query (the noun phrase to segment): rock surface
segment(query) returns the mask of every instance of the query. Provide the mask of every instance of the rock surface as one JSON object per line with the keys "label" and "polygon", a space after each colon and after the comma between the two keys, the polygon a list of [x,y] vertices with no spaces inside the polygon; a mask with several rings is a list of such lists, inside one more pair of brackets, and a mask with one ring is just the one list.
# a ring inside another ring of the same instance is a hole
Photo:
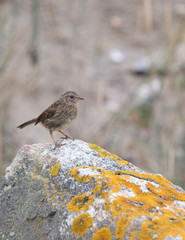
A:
{"label": "rock surface", "polygon": [[185,239],[185,192],[179,187],[174,185],[160,175],[147,173],[117,156],[106,151],[94,144],[90,144],[77,140],[73,141],[69,140],[65,140],[66,145],[56,149],[50,144],[37,144],[24,146],[18,153],[11,165],[7,168],[0,185],[0,239],[33,240],[33,239],[56,240],[92,239],[94,240],[103,239],[107,240],[112,239],[163,239],[167,240],[172,239]]}

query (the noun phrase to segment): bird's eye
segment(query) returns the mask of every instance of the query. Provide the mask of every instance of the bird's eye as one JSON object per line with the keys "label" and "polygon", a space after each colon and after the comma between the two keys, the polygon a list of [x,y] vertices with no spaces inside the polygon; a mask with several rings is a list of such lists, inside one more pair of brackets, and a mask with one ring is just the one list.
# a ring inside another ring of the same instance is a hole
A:
{"label": "bird's eye", "polygon": [[71,99],[75,98],[73,97],[75,96],[70,96]]}

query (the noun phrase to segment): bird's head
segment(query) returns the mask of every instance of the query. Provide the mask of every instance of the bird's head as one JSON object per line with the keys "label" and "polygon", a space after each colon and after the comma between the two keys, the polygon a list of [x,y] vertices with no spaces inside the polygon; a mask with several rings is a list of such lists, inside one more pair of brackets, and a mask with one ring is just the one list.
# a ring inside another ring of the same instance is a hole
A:
{"label": "bird's head", "polygon": [[73,91],[70,91],[66,92],[60,96],[60,100],[61,100],[70,105],[73,104],[74,104],[79,100],[84,100],[84,98],[78,96],[78,94]]}

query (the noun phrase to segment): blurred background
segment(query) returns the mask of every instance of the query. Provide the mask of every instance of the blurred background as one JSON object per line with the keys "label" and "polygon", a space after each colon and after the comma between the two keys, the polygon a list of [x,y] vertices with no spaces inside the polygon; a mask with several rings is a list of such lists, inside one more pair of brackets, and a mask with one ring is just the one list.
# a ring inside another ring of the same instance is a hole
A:
{"label": "blurred background", "polygon": [[[11,163],[21,145],[43,142],[53,142],[47,130],[40,125],[28,127],[22,130],[15,128],[20,124],[37,116],[63,93],[68,90],[75,90],[85,101],[78,103],[79,111],[78,118],[68,129],[66,133],[73,137],[97,144],[148,171],[161,174],[173,182],[185,188],[185,0],[108,0],[104,1],[94,0],[51,0],[31,0],[27,1],[19,0],[0,0],[0,176],[4,174],[4,169]],[[56,139],[60,137],[57,133],[53,133]]]}

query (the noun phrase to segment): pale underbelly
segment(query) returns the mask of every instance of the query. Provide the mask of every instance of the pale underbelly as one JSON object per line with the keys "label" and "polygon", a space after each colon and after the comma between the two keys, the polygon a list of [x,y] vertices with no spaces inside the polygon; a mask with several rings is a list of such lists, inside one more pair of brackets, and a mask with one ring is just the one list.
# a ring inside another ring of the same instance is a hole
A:
{"label": "pale underbelly", "polygon": [[50,121],[47,122],[46,120],[44,123],[41,124],[46,128],[47,128],[52,131],[63,130],[64,130],[70,125],[73,120],[68,120],[68,121],[67,123],[63,123]]}

